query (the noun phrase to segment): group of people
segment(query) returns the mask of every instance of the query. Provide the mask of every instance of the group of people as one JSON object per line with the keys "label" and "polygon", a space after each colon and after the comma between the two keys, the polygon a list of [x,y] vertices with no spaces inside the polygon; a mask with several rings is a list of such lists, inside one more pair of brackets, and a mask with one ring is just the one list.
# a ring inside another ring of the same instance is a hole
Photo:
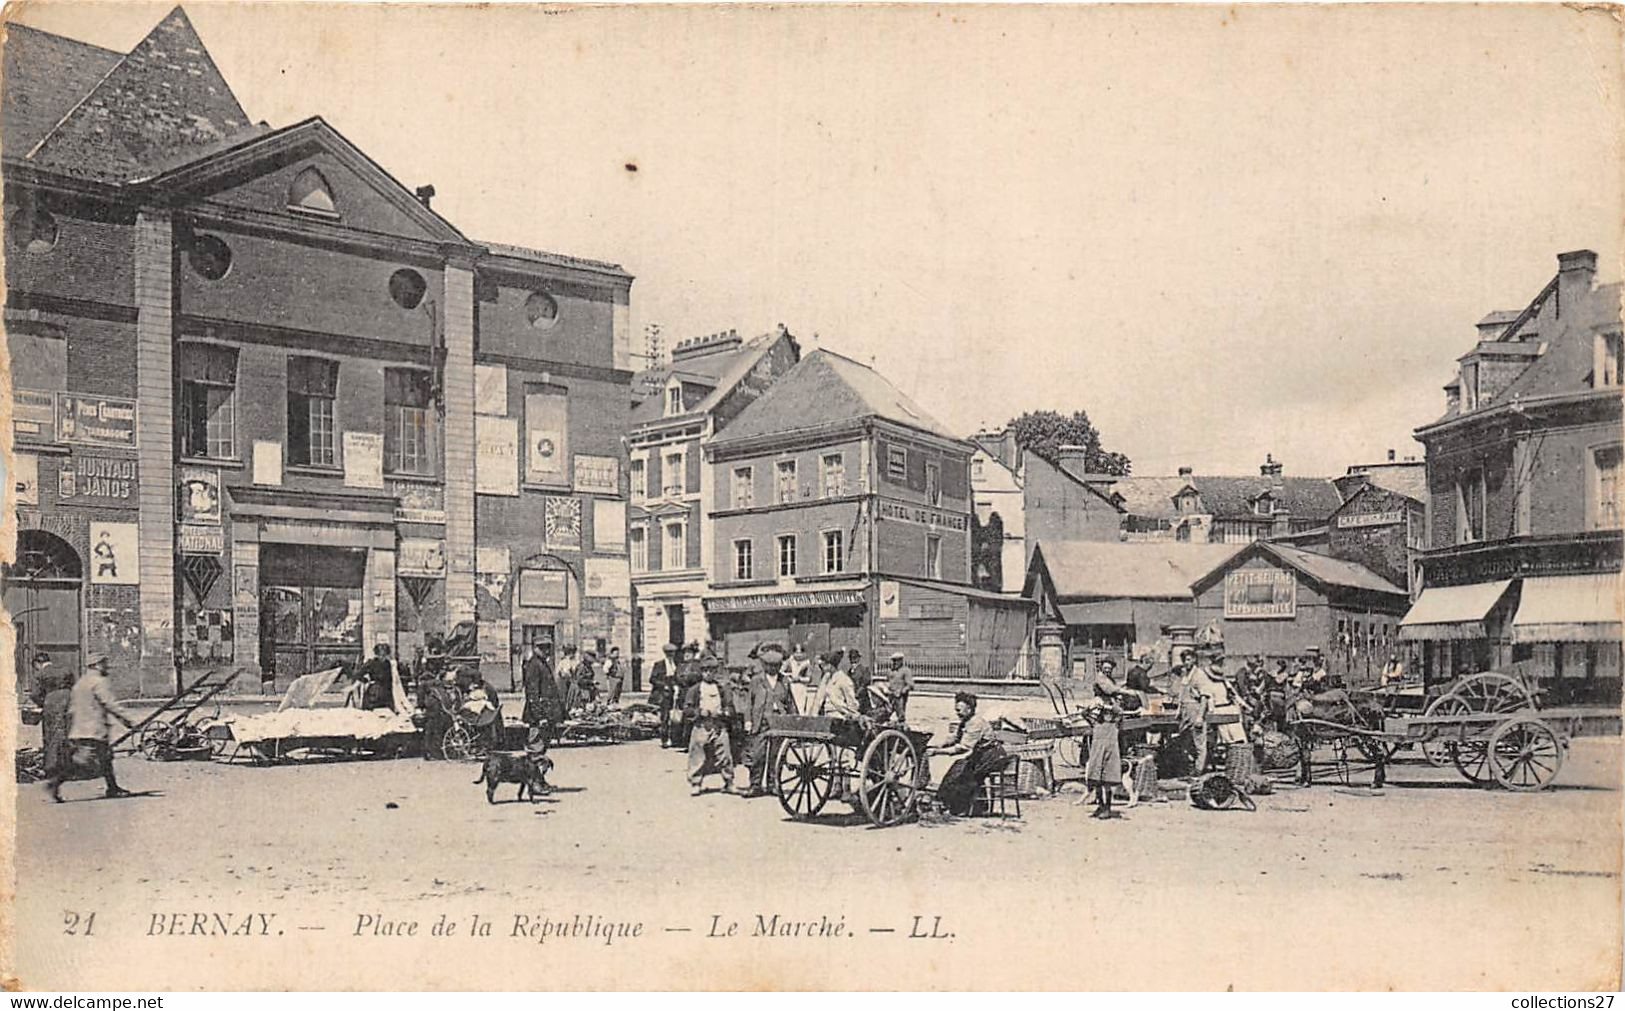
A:
{"label": "group of people", "polygon": [[41,710],[41,733],[47,791],[55,802],[63,802],[60,790],[65,781],[101,777],[105,782],[105,795],[110,798],[130,795],[118,783],[114,772],[112,749],[116,725],[133,726],[134,722],[118,702],[107,674],[108,657],[98,652],[86,656],[82,670],[76,678],[73,672],[56,668],[49,654],[41,652],[32,657],[33,679],[31,690],[33,701]]}

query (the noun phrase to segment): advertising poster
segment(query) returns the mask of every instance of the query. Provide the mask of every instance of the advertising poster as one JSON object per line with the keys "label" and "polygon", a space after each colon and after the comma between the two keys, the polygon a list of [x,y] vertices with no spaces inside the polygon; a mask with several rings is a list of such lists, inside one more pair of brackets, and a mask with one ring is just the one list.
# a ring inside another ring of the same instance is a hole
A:
{"label": "advertising poster", "polygon": [[397,576],[440,578],[446,574],[447,562],[445,544],[443,540],[423,538],[404,538],[400,541],[397,556]]}
{"label": "advertising poster", "polygon": [[475,365],[475,412],[480,415],[505,416],[508,412],[508,376],[506,367],[502,365]]}
{"label": "advertising poster", "polygon": [[580,550],[582,543],[582,513],[581,500],[573,497],[547,496],[543,499],[545,542],[549,549]]}
{"label": "advertising poster", "polygon": [[254,441],[253,446],[253,483],[257,485],[278,486],[282,485],[282,470],[283,448],[281,443],[273,441]]}
{"label": "advertising poster", "polygon": [[562,608],[568,607],[568,573],[558,570],[525,569],[519,572],[519,606],[526,607]]}
{"label": "advertising poster", "polygon": [[567,443],[568,403],[565,395],[533,391],[525,396],[526,448],[526,482],[562,485],[569,483],[570,477],[567,469],[569,456]]}
{"label": "advertising poster", "polygon": [[220,473],[218,469],[183,466],[178,469],[178,519],[183,523],[219,525],[222,518],[222,509]]}
{"label": "advertising poster", "polygon": [[573,462],[575,474],[574,487],[576,492],[607,495],[617,495],[619,490],[619,460],[613,457],[576,454]]}
{"label": "advertising poster", "polygon": [[517,464],[517,422],[513,419],[480,415],[475,417],[476,461],[476,492],[483,494],[517,496],[519,492]]}
{"label": "advertising poster", "polygon": [[384,488],[383,471],[383,436],[379,433],[346,431],[343,435],[344,484],[348,487],[379,489]]}
{"label": "advertising poster", "polygon": [[624,551],[626,546],[626,503],[620,500],[606,499],[593,499],[593,535],[594,549],[602,551]]}
{"label": "advertising poster", "polygon": [[17,505],[39,505],[38,472],[38,457],[31,454],[18,453],[13,456],[12,461],[13,465],[12,478]]}
{"label": "advertising poster", "polygon": [[630,572],[627,560],[623,558],[600,558],[590,557],[585,560],[585,583],[584,596],[591,597],[611,598],[622,601],[630,600]]}
{"label": "advertising poster", "polygon": [[97,584],[122,585],[136,585],[140,582],[138,562],[139,527],[134,523],[111,523],[93,522],[89,524],[91,582]]}
{"label": "advertising poster", "polygon": [[56,394],[56,422],[58,439],[63,442],[123,449],[135,449],[137,444],[136,431],[137,408],[134,400],[63,392]]}

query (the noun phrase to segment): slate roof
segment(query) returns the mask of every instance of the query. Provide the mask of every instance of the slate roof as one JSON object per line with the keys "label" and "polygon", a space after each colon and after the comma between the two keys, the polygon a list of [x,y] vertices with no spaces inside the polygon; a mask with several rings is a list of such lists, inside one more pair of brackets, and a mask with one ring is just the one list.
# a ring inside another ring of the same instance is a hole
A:
{"label": "slate roof", "polygon": [[23,157],[91,91],[124,57],[119,53],[15,23],[5,25],[3,80],[0,85],[3,96],[3,117],[0,121],[0,144],[8,157]]}
{"label": "slate roof", "polygon": [[[12,53],[6,59],[7,84],[3,114],[9,122],[16,107],[24,110],[17,135],[34,135],[51,112],[58,110],[56,121],[26,147],[10,146],[5,153],[71,175],[113,182],[137,181],[186,159],[219,150],[254,127],[180,7],[176,7],[128,53],[110,60],[108,51],[25,28],[24,52],[16,54],[18,65],[43,56],[47,67],[21,70],[14,80]],[[9,128],[5,140],[14,139]]]}
{"label": "slate roof", "polygon": [[1175,519],[1174,496],[1188,484],[1200,494],[1203,509],[1217,518],[1242,517],[1264,519],[1253,512],[1252,500],[1263,491],[1270,491],[1278,503],[1296,519],[1309,520],[1327,518],[1343,503],[1334,483],[1328,478],[1296,477],[1269,478],[1262,475],[1248,477],[1195,475],[1188,477],[1128,477],[1114,479],[1110,485],[1096,485],[1108,495],[1115,493],[1122,496],[1124,509],[1131,515]]}
{"label": "slate roof", "polygon": [[781,335],[777,332],[769,332],[740,344],[723,345],[711,353],[695,355],[674,363],[668,363],[638,372],[634,377],[632,385],[634,395],[641,398],[629,414],[629,426],[636,427],[660,420],[664,415],[664,398],[660,394],[673,374],[678,374],[688,380],[709,387],[712,391],[701,402],[684,412],[684,416],[706,412],[748,373]]}
{"label": "slate roof", "polygon": [[957,441],[957,437],[872,368],[826,349],[815,349],[776,382],[764,395],[744,409],[715,441],[715,445],[753,437],[791,432],[847,421],[876,418]]}
{"label": "slate roof", "polygon": [[1240,552],[1246,545],[1192,543],[1168,541],[1144,542],[1118,542],[1062,541],[1037,545],[1060,599],[1099,598],[1122,598],[1191,599],[1193,584]]}
{"label": "slate roof", "polygon": [[1420,503],[1428,501],[1428,487],[1425,466],[1415,462],[1390,465],[1374,464],[1360,470],[1358,474],[1367,478],[1371,485],[1406,496]]}
{"label": "slate roof", "polygon": [[1312,580],[1326,586],[1378,592],[1404,597],[1407,592],[1360,564],[1276,542],[1256,542],[1247,546],[1234,557],[1204,575],[1198,582],[1209,583],[1220,568],[1228,568],[1230,564],[1242,561],[1242,553],[1271,555],[1284,564],[1300,572]]}
{"label": "slate roof", "polygon": [[1518,399],[1589,390],[1594,361],[1593,338],[1598,329],[1611,325],[1618,330],[1621,319],[1621,282],[1597,285],[1574,305],[1565,302],[1563,309],[1563,326],[1549,337],[1547,351],[1534,361],[1512,382],[1494,402],[1503,403]]}

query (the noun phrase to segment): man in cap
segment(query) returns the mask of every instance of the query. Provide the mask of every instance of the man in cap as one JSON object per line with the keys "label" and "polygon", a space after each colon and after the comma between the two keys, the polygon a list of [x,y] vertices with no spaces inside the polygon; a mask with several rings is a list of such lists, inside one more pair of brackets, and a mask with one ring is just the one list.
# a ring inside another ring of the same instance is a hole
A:
{"label": "man in cap", "polygon": [[651,666],[648,703],[656,708],[658,717],[658,739],[663,747],[671,745],[673,740],[671,711],[676,703],[676,681],[678,648],[676,644],[667,642],[662,648],[662,657]]}
{"label": "man in cap", "polygon": [[895,720],[900,723],[906,722],[906,712],[914,681],[911,669],[907,666],[905,654],[900,651],[895,651],[889,656],[890,668],[887,673],[888,692]]}
{"label": "man in cap", "polygon": [[757,650],[758,670],[751,676],[746,731],[751,734],[745,758],[750,770],[748,797],[758,797],[768,792],[771,771],[776,766],[779,752],[778,741],[770,740],[766,733],[774,716],[798,713],[793,695],[790,678],[784,669],[785,654],[778,644],[768,644]]}
{"label": "man in cap", "polygon": [[720,662],[713,656],[707,656],[701,660],[701,680],[687,690],[684,701],[685,721],[691,724],[688,748],[687,778],[695,796],[703,792],[703,782],[706,775],[716,773],[722,776],[724,793],[733,793],[734,766],[727,724],[734,711],[729,693],[717,681]]}
{"label": "man in cap", "polygon": [[525,643],[522,676],[524,691],[524,721],[533,728],[543,728],[546,736],[551,739],[563,717],[563,709],[557,683],[547,661],[535,642]]}
{"label": "man in cap", "polygon": [[[120,787],[115,777],[111,744],[112,721],[116,720],[128,728],[134,724],[118,703],[106,673],[107,659],[106,654],[92,653],[85,660],[85,670],[70,692],[68,720],[68,753],[87,752],[104,779],[107,798],[126,796],[130,793]],[[72,771],[72,761],[61,761],[46,782],[53,801],[61,802],[60,786]]]}

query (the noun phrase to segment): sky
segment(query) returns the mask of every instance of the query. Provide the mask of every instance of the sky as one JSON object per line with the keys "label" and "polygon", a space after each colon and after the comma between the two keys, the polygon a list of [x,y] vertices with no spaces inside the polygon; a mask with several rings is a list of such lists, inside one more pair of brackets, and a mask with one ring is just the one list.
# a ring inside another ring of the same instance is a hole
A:
{"label": "sky", "polygon": [[[731,328],[754,335],[782,322],[804,341],[872,364],[951,428],[966,435],[1030,409],[1087,410],[1108,449],[1128,453],[1138,474],[1252,473],[1268,452],[1292,474],[1341,474],[1351,464],[1422,452],[1409,433],[1443,412],[1443,386],[1487,311],[1522,308],[1554,274],[1559,251],[1596,249],[1603,281],[1620,277],[1622,199],[1620,26],[1605,14],[1558,6],[695,8],[384,7],[190,4],[187,12],[251,118],[279,128],[317,113],[409,187],[433,182],[436,208],[471,237],[615,261],[631,271],[634,349],[647,322],[659,322],[669,341]],[[168,6],[33,3],[9,9],[13,20],[124,51],[156,24]]]}

